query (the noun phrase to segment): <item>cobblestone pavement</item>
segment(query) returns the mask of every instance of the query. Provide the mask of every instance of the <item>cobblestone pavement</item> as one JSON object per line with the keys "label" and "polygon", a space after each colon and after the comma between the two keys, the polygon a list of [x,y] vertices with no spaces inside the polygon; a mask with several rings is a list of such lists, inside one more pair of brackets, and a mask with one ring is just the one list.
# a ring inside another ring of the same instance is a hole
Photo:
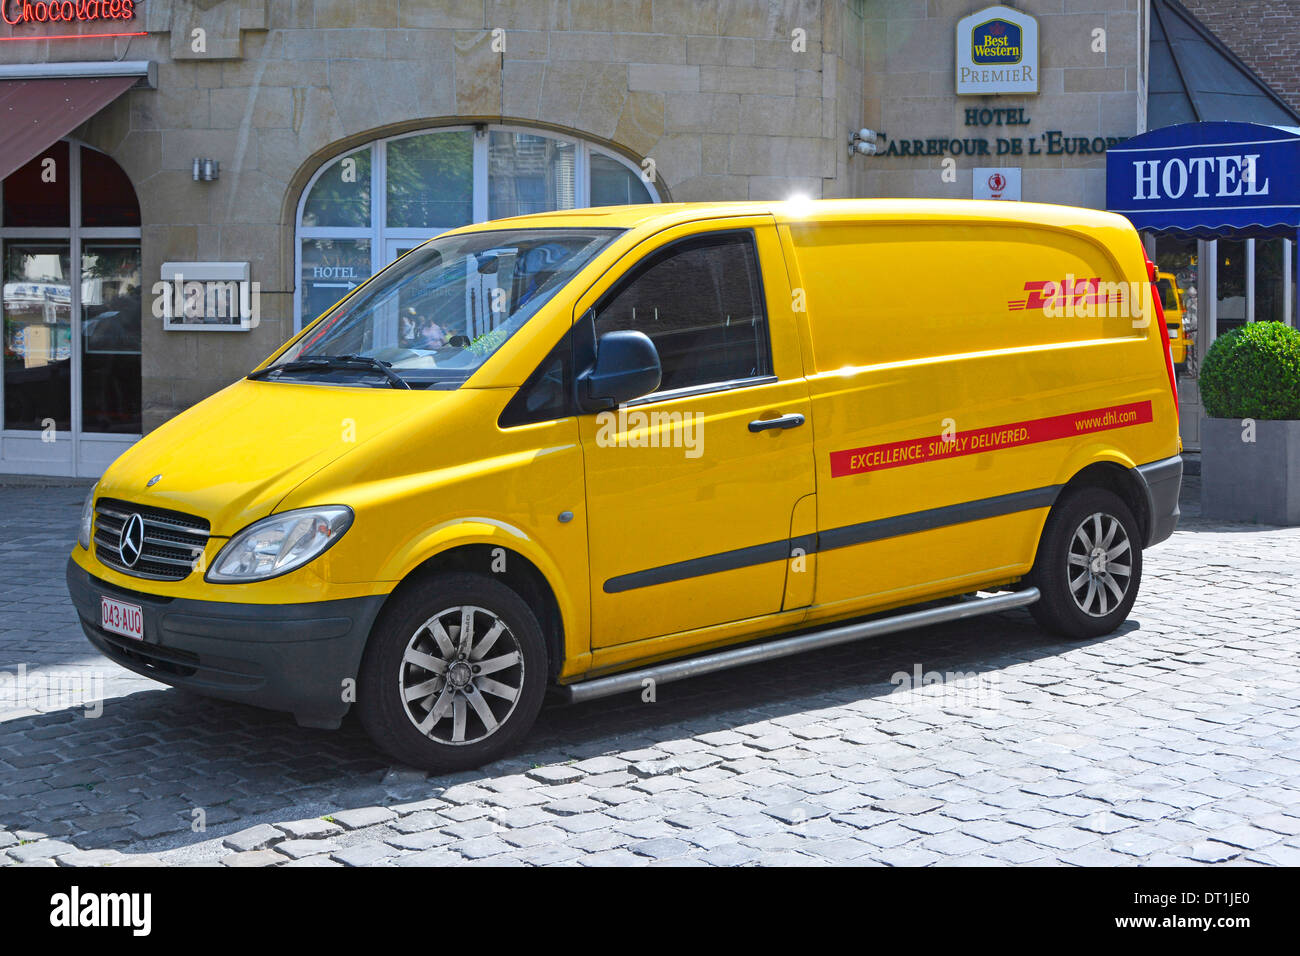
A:
{"label": "cobblestone pavement", "polygon": [[[1297,664],[1300,581],[1300,530],[1212,524],[1191,516],[1172,540],[1148,553],[1143,593],[1123,630],[1093,643],[1063,644],[1041,633],[1024,611],[899,635],[660,687],[656,703],[635,696],[545,711],[522,752],[479,771],[438,778],[391,765],[373,751],[353,719],[336,732],[300,729],[286,716],[187,695],[125,672],[98,656],[85,642],[64,591],[63,568],[85,487],[0,487],[0,857],[13,864],[223,863],[230,866],[485,864],[1300,864],[1300,668]],[[69,696],[29,711],[13,691],[59,675]]]}

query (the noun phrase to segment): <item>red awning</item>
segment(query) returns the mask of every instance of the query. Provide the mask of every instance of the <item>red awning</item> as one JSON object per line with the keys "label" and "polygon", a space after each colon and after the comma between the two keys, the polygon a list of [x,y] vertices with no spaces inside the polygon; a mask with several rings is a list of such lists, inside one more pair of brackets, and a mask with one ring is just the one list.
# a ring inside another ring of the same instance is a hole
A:
{"label": "red awning", "polygon": [[92,117],[138,81],[136,76],[111,76],[52,79],[13,80],[0,81],[0,179],[5,178]]}

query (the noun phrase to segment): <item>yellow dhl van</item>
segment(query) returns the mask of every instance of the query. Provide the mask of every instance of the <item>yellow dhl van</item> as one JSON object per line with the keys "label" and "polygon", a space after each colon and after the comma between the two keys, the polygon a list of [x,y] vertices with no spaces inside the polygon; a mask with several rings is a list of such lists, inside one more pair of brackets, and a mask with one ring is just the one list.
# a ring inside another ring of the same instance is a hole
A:
{"label": "yellow dhl van", "polygon": [[1171,359],[1140,238],[1124,218],[1092,210],[1017,203],[852,200],[801,203],[664,205],[565,211],[451,230],[408,253],[303,330],[252,373],[149,434],[110,467],[88,497],[66,577],[88,639],[115,662],[169,684],[286,711],[308,726],[335,726],[353,704],[378,745],[411,764],[439,770],[476,766],[521,740],[549,691],[574,701],[910,627],[1025,606],[1050,630],[1077,640],[1110,633],[1130,613],[1140,582],[1143,550],[1173,533],[1182,471]]}
{"label": "yellow dhl van", "polygon": [[1175,274],[1166,272],[1156,272],[1156,288],[1164,316],[1173,364],[1182,365],[1186,360],[1188,349],[1193,343],[1187,335],[1180,293]]}

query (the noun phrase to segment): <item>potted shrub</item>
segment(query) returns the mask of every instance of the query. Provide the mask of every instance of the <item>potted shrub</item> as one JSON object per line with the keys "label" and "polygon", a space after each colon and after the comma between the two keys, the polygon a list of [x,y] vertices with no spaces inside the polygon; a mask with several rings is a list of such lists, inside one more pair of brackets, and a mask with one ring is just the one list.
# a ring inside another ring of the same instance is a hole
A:
{"label": "potted shrub", "polygon": [[1281,525],[1300,525],[1300,331],[1278,322],[1251,323],[1227,333],[1212,344],[1202,366],[1198,383],[1207,417],[1202,429],[1202,514],[1207,517]]}

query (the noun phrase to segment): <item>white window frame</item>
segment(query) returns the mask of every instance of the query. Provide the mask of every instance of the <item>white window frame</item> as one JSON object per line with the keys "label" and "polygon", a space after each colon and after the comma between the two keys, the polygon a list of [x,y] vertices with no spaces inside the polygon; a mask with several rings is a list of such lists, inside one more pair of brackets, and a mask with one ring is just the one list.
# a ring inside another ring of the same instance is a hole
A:
{"label": "white window frame", "polygon": [[[426,128],[382,138],[338,153],[324,161],[307,182],[300,196],[295,217],[293,323],[294,333],[302,329],[302,242],[307,239],[366,239],[370,241],[371,276],[387,264],[387,246],[392,240],[422,242],[437,235],[422,228],[387,227],[386,162],[387,144],[401,139],[435,133],[469,131],[473,132],[472,184],[473,196],[472,223],[487,222],[489,209],[488,170],[490,132],[524,133],[575,144],[575,208],[589,208],[591,201],[591,156],[598,155],[613,159],[640,178],[653,203],[661,202],[661,197],[653,182],[645,182],[641,168],[624,156],[576,136],[547,129],[511,124],[461,124]],[[357,153],[363,150],[370,150],[371,225],[367,227],[303,227],[302,220],[305,206],[317,181],[340,157]]]}
{"label": "white window frame", "polygon": [[[6,227],[0,212],[0,274],[7,245],[10,241],[41,240],[65,241],[69,244],[71,341],[69,442],[63,450],[57,431],[55,443],[43,442],[39,431],[4,428],[4,390],[0,387],[0,469],[14,473],[55,474],[76,477],[99,477],[110,462],[143,436],[139,433],[83,433],[81,285],[82,241],[100,239],[131,239],[141,242],[142,227],[86,227],[81,225],[82,214],[81,149],[103,152],[75,138],[65,137],[69,150],[70,223],[68,227]],[[147,314],[145,308],[144,279],[142,275],[142,324]],[[3,180],[0,180],[0,211],[3,206]],[[0,300],[0,319],[4,311]]]}

